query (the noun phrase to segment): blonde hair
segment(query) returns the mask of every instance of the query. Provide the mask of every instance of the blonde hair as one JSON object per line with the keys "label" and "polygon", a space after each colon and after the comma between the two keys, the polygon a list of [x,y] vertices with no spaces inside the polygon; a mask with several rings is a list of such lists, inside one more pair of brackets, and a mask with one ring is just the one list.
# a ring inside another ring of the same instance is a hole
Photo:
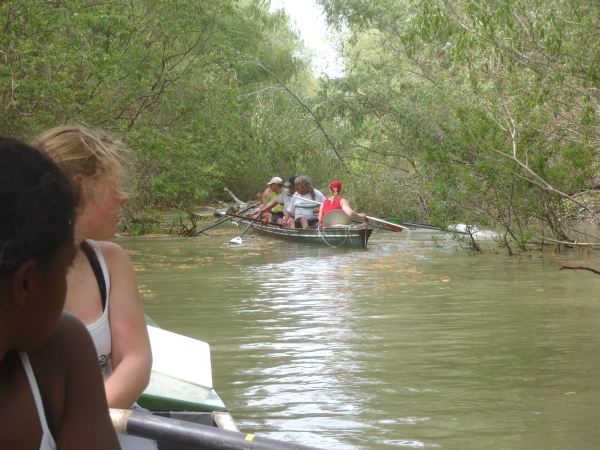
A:
{"label": "blonde hair", "polygon": [[45,131],[32,140],[31,145],[52,158],[70,179],[79,174],[95,183],[104,175],[108,175],[121,189],[126,181],[123,155],[125,148],[122,142],[111,137],[102,130],[92,130],[82,125],[71,125],[58,127]]}

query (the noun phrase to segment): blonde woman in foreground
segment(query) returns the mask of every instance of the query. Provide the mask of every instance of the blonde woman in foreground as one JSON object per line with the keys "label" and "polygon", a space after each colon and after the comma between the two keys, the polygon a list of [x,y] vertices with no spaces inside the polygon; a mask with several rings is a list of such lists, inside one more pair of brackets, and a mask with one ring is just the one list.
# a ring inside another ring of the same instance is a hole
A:
{"label": "blonde woman in foreground", "polygon": [[[65,126],[48,130],[37,137],[32,144],[51,157],[68,177],[72,181],[78,201],[75,228],[75,240],[77,252],[73,266],[67,277],[68,286],[65,309],[79,318],[87,327],[95,344],[104,379],[107,401],[110,408],[127,408],[140,409],[135,402],[149,383],[152,362],[152,355],[136,277],[129,257],[121,247],[107,240],[114,237],[119,220],[121,207],[128,199],[121,186],[126,178],[121,159],[122,144],[101,131],[79,126]],[[121,444],[124,450],[156,449],[156,444],[148,440],[118,434]]]}

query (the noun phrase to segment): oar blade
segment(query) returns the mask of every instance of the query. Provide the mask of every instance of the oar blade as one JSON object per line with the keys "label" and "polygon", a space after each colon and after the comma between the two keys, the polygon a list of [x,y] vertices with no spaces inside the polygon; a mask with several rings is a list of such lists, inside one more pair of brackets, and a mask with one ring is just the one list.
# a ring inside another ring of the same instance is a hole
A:
{"label": "oar blade", "polygon": [[[407,227],[405,227],[399,224],[392,223],[385,220],[370,216],[366,216],[367,221],[372,221],[383,224],[388,229],[391,231],[396,232],[400,232]],[[400,220],[396,219],[395,218],[396,221],[401,222]]]}
{"label": "oar blade", "polygon": [[[388,229],[395,232],[402,232],[404,224],[402,220],[394,218],[387,218],[386,221],[390,223],[385,224]],[[398,225],[398,227],[394,226],[394,224]]]}
{"label": "oar blade", "polygon": [[404,226],[404,222],[402,220],[395,218],[386,218],[388,219],[384,219],[388,222],[402,226]]}
{"label": "oar blade", "polygon": [[242,238],[238,236],[238,237],[233,238],[229,241],[232,243],[241,244],[243,243]]}
{"label": "oar blade", "polygon": [[398,226],[390,225],[388,225],[386,224],[387,229],[394,232],[402,232],[403,230],[404,229]]}

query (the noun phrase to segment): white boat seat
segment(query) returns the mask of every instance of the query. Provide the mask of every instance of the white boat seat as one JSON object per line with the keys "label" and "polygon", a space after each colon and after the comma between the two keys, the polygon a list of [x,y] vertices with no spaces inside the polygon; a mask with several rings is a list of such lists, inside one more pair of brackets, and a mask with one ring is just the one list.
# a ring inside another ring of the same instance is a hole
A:
{"label": "white boat seat", "polygon": [[323,220],[323,224],[327,227],[346,227],[351,226],[352,222],[350,218],[343,210],[339,209],[330,211],[324,216]]}

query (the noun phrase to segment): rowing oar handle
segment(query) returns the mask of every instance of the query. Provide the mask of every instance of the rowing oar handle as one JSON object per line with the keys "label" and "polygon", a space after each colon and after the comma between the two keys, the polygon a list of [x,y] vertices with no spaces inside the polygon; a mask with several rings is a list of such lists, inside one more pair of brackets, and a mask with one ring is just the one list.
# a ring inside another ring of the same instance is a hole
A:
{"label": "rowing oar handle", "polygon": [[141,437],[175,445],[182,445],[194,449],[221,450],[320,450],[316,448],[252,435],[208,426],[190,422],[156,416],[149,414],[127,410],[109,409],[114,428],[118,433]]}
{"label": "rowing oar handle", "polygon": [[264,219],[259,219],[232,213],[227,213],[228,216],[233,217],[240,218],[243,220],[251,221],[260,223],[264,225],[268,225],[278,227],[284,227],[280,224],[274,223],[269,223],[268,220]]}
{"label": "rowing oar handle", "polygon": [[[226,221],[231,219],[228,215],[226,218],[218,220],[218,221],[200,230],[196,233],[198,235],[203,232],[207,230],[217,226],[222,223],[226,222]],[[238,212],[242,213],[256,207],[259,204],[253,204]]]}

